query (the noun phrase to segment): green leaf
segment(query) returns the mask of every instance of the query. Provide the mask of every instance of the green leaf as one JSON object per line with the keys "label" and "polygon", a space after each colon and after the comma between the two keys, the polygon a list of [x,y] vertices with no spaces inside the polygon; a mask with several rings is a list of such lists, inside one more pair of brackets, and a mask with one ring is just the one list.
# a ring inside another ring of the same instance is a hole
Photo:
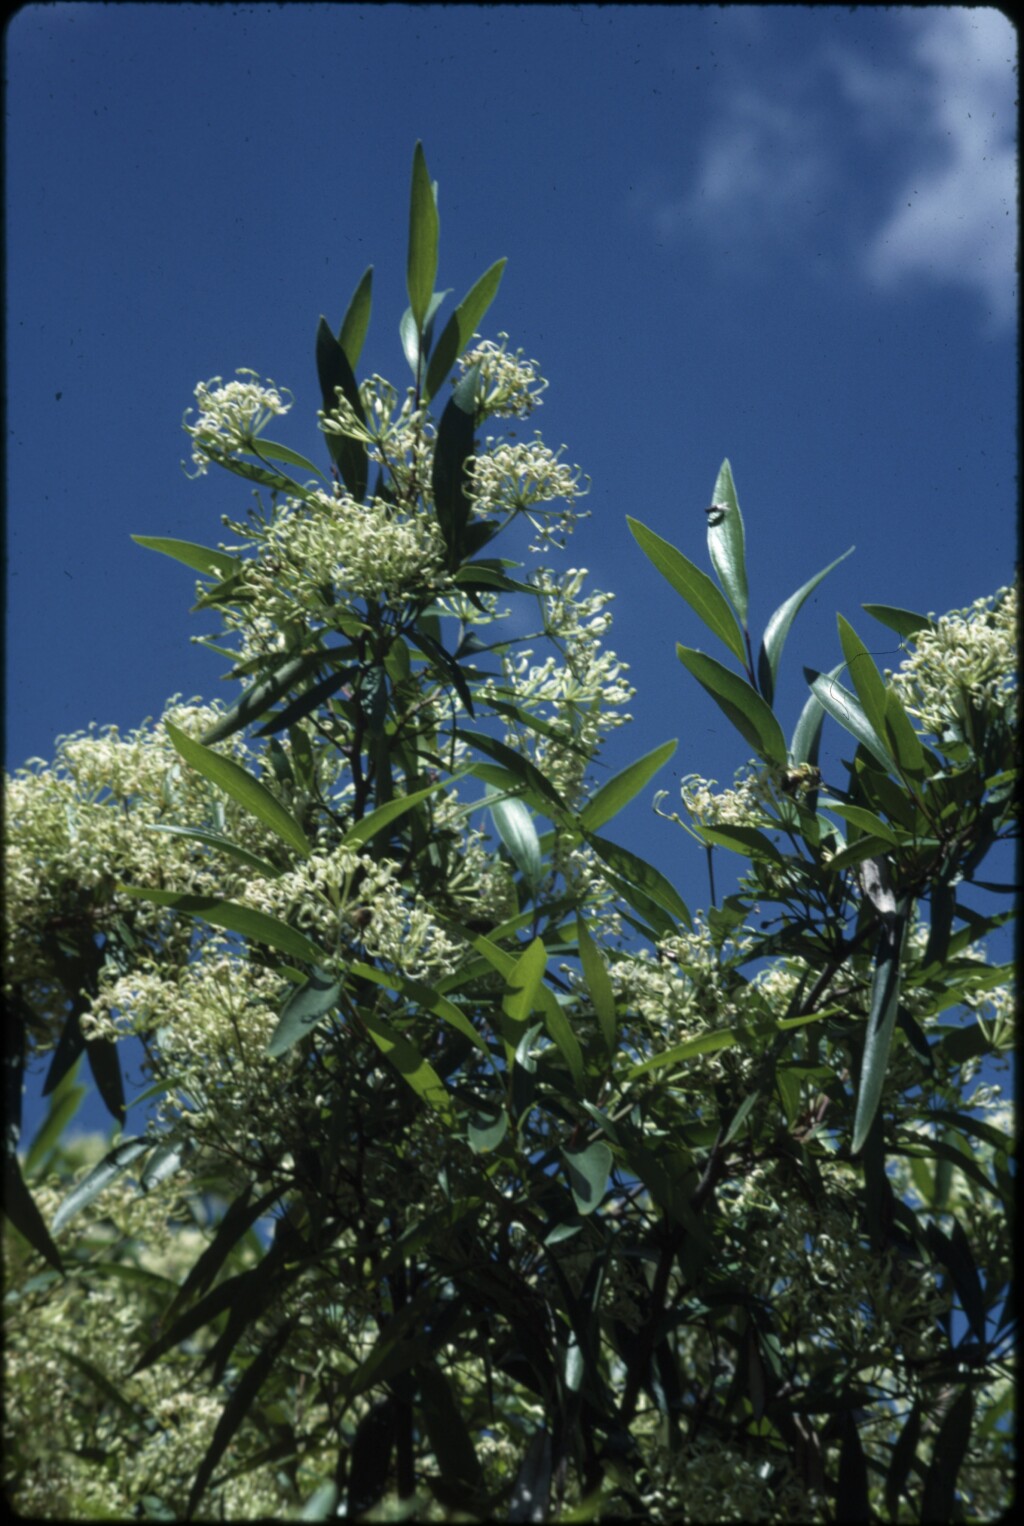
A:
{"label": "green leaf", "polygon": [[889,825],[869,810],[861,806],[840,804],[829,801],[826,806],[828,810],[857,826],[862,832],[870,834],[879,840],[898,847],[900,840]]}
{"label": "green leaf", "polygon": [[674,754],[677,744],[676,739],[665,743],[632,763],[618,773],[595,793],[580,814],[580,824],[585,831],[594,831],[603,826],[637,795],[657,772]]}
{"label": "green leaf", "polygon": [[410,304],[417,327],[422,330],[433,291],[438,261],[439,225],[436,191],[430,180],[422,145],[418,140],[414,152],[410,199],[409,238],[407,265],[407,287]]}
{"label": "green leaf", "polygon": [[785,857],[766,834],[756,828],[726,825],[715,827],[699,826],[700,837],[707,842],[715,844],[754,860],[760,859],[779,865],[785,864]]}
{"label": "green leaf", "polygon": [[538,992],[541,986],[546,965],[547,954],[542,938],[536,937],[515,962],[506,977],[508,992],[503,999],[502,1006],[505,1014],[516,1026],[526,1023],[538,1002]]}
{"label": "green leaf", "polygon": [[253,722],[289,691],[295,683],[330,660],[330,654],[318,650],[304,653],[287,661],[273,673],[261,679],[244,692],[234,706],[202,735],[201,744],[207,746],[225,739]]}
{"label": "green leaf", "polygon": [[238,764],[191,739],[166,719],[165,727],[176,750],[185,761],[260,820],[304,857],[308,858],[312,852],[303,830],[295,820],[263,785]]}
{"label": "green leaf", "polygon": [[220,1459],[246,1416],[277,1358],[290,1336],[294,1321],[287,1321],[266,1340],[256,1356],[245,1369],[235,1385],[218,1421],[209,1445],[193,1480],[186,1509],[186,1518],[192,1517]]}
{"label": "green leaf", "polygon": [[903,640],[912,640],[920,630],[933,628],[934,623],[928,616],[922,615],[897,607],[874,603],[865,603],[861,607],[870,615],[888,628],[894,630]]}
{"label": "green leaf", "polygon": [[132,535],[133,541],[142,546],[169,556],[206,576],[221,580],[241,572],[245,565],[244,561],[225,552],[175,538]]}
{"label": "green leaf", "polygon": [[827,575],[856,549],[851,546],[848,550],[813,577],[787,599],[772,615],[765,630],[759,651],[758,666],[758,680],[762,694],[770,705],[773,701],[781,653],[794,618],[807,598]]}
{"label": "green leaf", "polygon": [[720,583],[729,598],[742,626],[746,629],[748,612],[748,589],[745,561],[744,526],[737,499],[729,462],[726,458],[720,469],[713,492],[712,507],[708,512],[707,537],[709,556]]}
{"label": "green leaf", "polygon": [[614,993],[609,974],[602,957],[587,927],[584,916],[579,913],[576,924],[581,964],[587,989],[593,1003],[608,1054],[613,1057],[617,1044],[618,1021]]}
{"label": "green leaf", "polygon": [[274,1057],[280,1056],[306,1035],[329,1013],[336,1009],[342,993],[342,982],[319,968],[314,968],[313,972],[288,998],[281,1011],[278,1023],[267,1046],[267,1053]]}
{"label": "green leaf", "polygon": [[326,957],[325,951],[296,929],[273,916],[234,902],[213,896],[205,896],[120,884],[116,887],[121,893],[169,907],[178,912],[237,933],[251,940],[279,950],[312,965],[322,964]]}
{"label": "green leaf", "polygon": [[958,1476],[968,1448],[973,1419],[974,1401],[972,1388],[966,1385],[957,1396],[946,1413],[934,1442],[931,1461],[922,1487],[919,1518],[923,1521],[952,1521],[958,1512],[956,1495]]}
{"label": "green leaf", "polygon": [[682,1061],[733,1046],[738,1041],[734,1030],[716,1029],[697,1036],[632,1066],[625,1074],[625,1080],[630,1081],[643,1074],[677,1064]]}
{"label": "green leaf", "polygon": [[921,1427],[921,1398],[916,1398],[898,1439],[893,1448],[885,1485],[885,1499],[887,1512],[894,1519],[898,1518],[899,1498],[905,1487],[906,1481],[915,1458]]}
{"label": "green leaf", "polygon": [[369,324],[371,310],[373,265],[369,265],[363,274],[351,298],[338,335],[338,341],[353,372],[358,365]]}
{"label": "green leaf", "polygon": [[305,457],[289,447],[269,440],[262,436],[257,436],[250,446],[251,453],[260,459],[277,460],[313,473],[317,477],[323,480],[323,475],[316,466]]}
{"label": "green leaf", "polygon": [[456,736],[471,747],[491,757],[529,789],[555,806],[557,816],[568,815],[568,807],[558,792],[534,764],[506,744],[484,734],[475,734],[456,727]]}
{"label": "green leaf", "polygon": [[380,970],[355,960],[349,967],[351,974],[394,991],[416,1005],[422,1010],[434,1013],[469,1040],[485,1055],[490,1054],[486,1042],[476,1030],[465,1013],[445,996],[426,984],[415,981],[391,971]]}
{"label": "green leaf", "polygon": [[895,772],[895,764],[884,745],[871,726],[858,698],[831,676],[805,668],[804,673],[813,693],[825,711],[866,748],[887,772]]}
{"label": "green leaf", "polygon": [[[818,760],[821,734],[825,712],[815,693],[811,693],[803,706],[791,739],[788,756],[791,764],[809,763],[814,766]],[[830,680],[837,677],[842,668],[841,663],[826,676]]]}
{"label": "green leaf", "polygon": [[672,586],[690,605],[709,629],[725,643],[743,665],[747,661],[742,631],[731,608],[720,590],[706,574],[674,547],[640,522],[627,515],[627,522],[634,537],[650,561]]}
{"label": "green leaf", "polygon": [[891,685],[886,688],[884,719],[884,734],[901,773],[911,778],[922,779],[928,772],[924,750],[908,714],[896,689]]}
{"label": "green leaf", "polygon": [[53,1217],[53,1232],[57,1233],[62,1228],[120,1175],[125,1171],[132,1162],[153,1148],[153,1140],[139,1136],[122,1140],[110,1151],[62,1201]]}
{"label": "green leaf", "polygon": [[[321,316],[318,323],[315,346],[317,372],[321,391],[323,411],[328,414],[334,411],[337,401],[336,394],[339,388],[352,408],[358,421],[365,427],[366,419],[354,372],[344,349],[333,333],[325,318]],[[365,496],[368,476],[368,460],[363,440],[328,432],[325,436],[331,457],[339,470],[345,485],[352,497],[361,502]]]}
{"label": "green leaf", "polygon": [[677,654],[681,662],[700,682],[752,748],[767,761],[783,764],[787,761],[786,743],[778,722],[770,708],[747,680],[731,671],[715,659],[699,651],[677,644]]}
{"label": "green leaf", "polygon": [[503,1140],[507,1133],[509,1120],[506,1111],[500,1111],[495,1114],[478,1113],[469,1120],[467,1131],[468,1142],[474,1153],[487,1153],[495,1149]]}
{"label": "green leaf", "polygon": [[51,1267],[63,1274],[64,1269],[60,1254],[52,1239],[36,1203],[23,1179],[17,1155],[13,1147],[5,1149],[3,1211],[10,1222]]}
{"label": "green leaf", "polygon": [[397,1029],[387,1020],[361,1011],[360,1020],[382,1053],[415,1093],[429,1106],[440,1114],[449,1127],[454,1126],[455,1121],[449,1094],[442,1080],[408,1037]]}
{"label": "green leaf", "polygon": [[440,781],[408,795],[397,797],[371,811],[347,830],[341,840],[343,846],[362,846],[394,821],[444,787],[444,781]]}
{"label": "green leaf", "polygon": [[898,911],[881,931],[872,982],[869,1016],[858,1089],[851,1150],[855,1155],[862,1150],[876,1115],[886,1076],[899,999],[901,953],[909,918],[906,902],[901,902]]}
{"label": "green leaf", "polygon": [[612,1164],[612,1153],[608,1145],[601,1141],[595,1141],[582,1151],[561,1150],[567,1168],[573,1199],[580,1214],[586,1216],[597,1209],[605,1193]]}
{"label": "green leaf", "polygon": [[836,615],[841,644],[848,668],[849,675],[868,723],[878,738],[885,741],[886,686],[870,654],[854,630],[840,613]]}
{"label": "green leaf", "polygon": [[247,867],[254,870],[263,877],[274,878],[282,873],[281,869],[234,843],[221,835],[196,828],[181,827],[153,823],[145,825],[148,830],[193,840],[233,858]]}
{"label": "green leaf", "polygon": [[860,1438],[857,1423],[851,1410],[846,1408],[843,1413],[837,1484],[837,1500],[841,1502],[842,1520],[852,1523],[868,1523],[871,1519],[867,1463]]}
{"label": "green leaf", "polygon": [[484,1488],[484,1477],[471,1436],[449,1379],[434,1360],[418,1366],[415,1375],[419,1391],[421,1414],[445,1487],[469,1505],[473,1493]]}
{"label": "green leaf", "polygon": [[539,887],[543,874],[543,867],[539,841],[530,811],[522,800],[515,798],[495,799],[490,805],[490,812],[500,838],[529,887],[534,891]]}
{"label": "green leaf", "polygon": [[639,888],[643,895],[688,927],[692,927],[692,920],[687,906],[669,881],[655,868],[629,850],[595,835],[588,834],[588,843],[608,867],[631,885]]}
{"label": "green leaf", "polygon": [[464,376],[448,401],[439,422],[432,466],[432,489],[438,524],[448,550],[449,571],[454,571],[462,559],[463,541],[470,514],[469,478],[466,465],[474,450],[475,418],[475,392],[479,369],[476,365]]}
{"label": "green leaf", "polygon": [[448,319],[435,348],[429,364],[424,392],[424,402],[429,401],[443,384],[458,357],[464,352],[496,295],[507,260],[503,258],[496,262],[480,277]]}
{"label": "green leaf", "polygon": [[65,1129],[78,1110],[88,1089],[77,1081],[79,1066],[77,1062],[63,1077],[51,1094],[46,1114],[39,1127],[24,1160],[23,1172],[24,1178],[31,1178],[38,1167],[43,1166],[58,1143]]}

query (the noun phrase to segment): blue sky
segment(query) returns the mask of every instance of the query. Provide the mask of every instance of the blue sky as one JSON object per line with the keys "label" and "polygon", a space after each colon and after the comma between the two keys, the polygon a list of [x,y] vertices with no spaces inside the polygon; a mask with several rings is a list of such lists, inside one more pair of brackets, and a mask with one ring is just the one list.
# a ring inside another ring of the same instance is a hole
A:
{"label": "blue sky", "polygon": [[[741,741],[675,658],[675,642],[709,646],[698,620],[647,564],[624,523],[631,513],[706,567],[704,511],[722,458],[730,457],[746,524],[753,623],[759,630],[782,598],[853,543],[857,548],[803,609],[788,642],[778,708],[788,733],[804,699],[802,664],[828,669],[839,660],[836,609],[850,618],[883,668],[899,663],[891,638],[858,608],[870,600],[941,614],[1011,581],[1017,545],[1016,32],[997,9],[769,7],[110,6],[82,3],[23,7],[6,28],[8,392],[6,766],[52,753],[54,735],[96,722],[133,727],[175,694],[231,697],[220,660],[193,646],[192,573],[133,545],[131,533],[166,534],[214,545],[248,490],[222,473],[190,483],[180,422],[197,381],[248,366],[292,390],[297,406],[274,436],[321,461],[313,339],[320,313],[336,327],[365,265],[375,264],[375,315],[361,367],[407,384],[396,328],[403,306],[409,171],[417,137],[440,188],[442,285],[458,296],[499,256],[510,260],[485,333],[507,332],[551,380],[536,426],[591,476],[590,515],[572,539],[568,561],[617,594],[611,644],[629,663],[638,694],[607,758],[612,769],[675,735],[681,744],[658,783],[677,794],[679,776],[695,771],[727,783],[746,755]],[[669,873],[693,907],[707,902],[703,851],[654,816],[645,797],[618,820],[614,834]]]}

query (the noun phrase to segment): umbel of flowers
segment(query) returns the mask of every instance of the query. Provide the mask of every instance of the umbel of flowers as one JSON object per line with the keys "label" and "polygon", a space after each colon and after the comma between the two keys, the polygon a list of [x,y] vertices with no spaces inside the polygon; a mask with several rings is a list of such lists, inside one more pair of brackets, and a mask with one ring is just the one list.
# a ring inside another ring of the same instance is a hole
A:
{"label": "umbel of flowers", "polygon": [[[699,914],[609,826],[674,753],[669,741],[595,787],[595,760],[635,696],[608,638],[611,599],[562,561],[588,482],[537,434],[520,438],[546,387],[536,360],[479,334],[505,262],[490,267],[442,324],[436,191],[418,145],[413,162],[403,347],[412,383],[355,378],[371,313],[372,272],[363,275],[337,331],[322,319],[315,339],[325,468],[271,438],[295,406],[290,393],[250,370],[200,384],[186,419],[194,475],[242,477],[257,498],[217,547],[138,536],[199,574],[198,603],[220,620],[206,643],[232,666],[233,704],[171,701],[157,725],[68,736],[6,783],[6,979],[14,1105],[7,1141],[5,1488],[19,1511],[43,1517],[452,1519],[967,1519],[998,1515],[1010,1492],[1010,1109],[998,1082],[1014,1029],[1010,971],[987,952],[1010,914],[988,858],[1015,830],[1015,587],[943,619],[866,605],[906,648],[899,672],[880,674],[855,628],[839,617],[840,663],[819,675],[787,740],[775,705],[788,627],[829,566],[780,604],[755,651],[749,624],[744,524],[729,463],[719,471],[707,520],[711,577],[638,520],[632,534],[729,659],[681,644],[677,654],[738,730],[746,762],[730,790],[690,772],[669,818],[712,864],[737,854],[739,881]],[[68,1138],[83,1055],[112,1116],[124,1127],[127,1067],[149,1104],[143,1130],[104,1141]],[[30,1062],[45,1062],[50,1112],[32,1139],[19,1139],[20,1074]],[[828,778],[819,743],[826,720],[841,727],[848,757]]]}

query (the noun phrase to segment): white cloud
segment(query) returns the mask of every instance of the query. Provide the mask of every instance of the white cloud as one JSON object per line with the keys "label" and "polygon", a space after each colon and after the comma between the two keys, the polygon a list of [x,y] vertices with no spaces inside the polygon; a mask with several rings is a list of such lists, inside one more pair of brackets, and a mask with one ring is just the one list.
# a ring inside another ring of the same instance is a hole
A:
{"label": "white cloud", "polygon": [[864,274],[884,287],[917,278],[973,288],[982,296],[994,323],[1013,321],[1016,300],[1017,200],[1013,62],[1016,54],[1016,33],[1005,16],[994,9],[929,10],[914,15],[916,37],[910,48],[920,82],[918,136],[922,145],[919,163],[903,177],[889,210],[866,248]]}
{"label": "white cloud", "polygon": [[1014,321],[1016,299],[1017,173],[1015,90],[1016,32],[1000,10],[932,7],[877,14],[877,45],[862,25],[844,38],[832,20],[819,32],[806,26],[807,49],[777,49],[770,26],[754,43],[745,68],[730,60],[730,86],[718,96],[682,195],[651,179],[634,198],[661,239],[697,236],[760,264],[772,250],[814,258],[815,270],[848,279],[851,271],[876,288],[895,290],[903,283],[927,281],[976,293],[995,326]]}

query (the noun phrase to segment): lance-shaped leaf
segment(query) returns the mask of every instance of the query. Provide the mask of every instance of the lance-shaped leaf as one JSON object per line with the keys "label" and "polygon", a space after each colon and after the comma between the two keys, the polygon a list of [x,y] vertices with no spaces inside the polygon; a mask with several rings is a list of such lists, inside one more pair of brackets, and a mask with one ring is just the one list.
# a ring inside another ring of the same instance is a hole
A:
{"label": "lance-shaped leaf", "polygon": [[837,1500],[841,1502],[842,1519],[852,1523],[869,1522],[872,1516],[869,1498],[867,1463],[861,1442],[857,1424],[851,1409],[846,1409],[842,1414],[841,1435],[837,1484]]}
{"label": "lance-shaped leaf", "polygon": [[886,686],[870,654],[856,633],[842,615],[837,615],[837,620],[841,644],[848,667],[848,672],[868,723],[878,738],[884,742],[885,736]]}
{"label": "lance-shaped leaf", "polygon": [[825,711],[866,748],[887,772],[895,772],[895,764],[882,742],[873,729],[857,697],[843,686],[835,677],[805,667],[804,673],[813,693]]}
{"label": "lance-shaped leaf", "polygon": [[393,822],[444,787],[444,780],[407,795],[395,798],[378,807],[363,817],[346,831],[341,841],[344,846],[361,846],[369,841]]}
{"label": "lance-shaped leaf", "polygon": [[[589,834],[586,840],[606,865],[631,886],[638,888],[644,897],[678,920],[692,928],[692,920],[688,908],[676,890],[661,872],[631,851],[598,836]],[[643,906],[636,907],[645,915]]]}
{"label": "lance-shaped leaf", "polygon": [[441,1115],[447,1125],[453,1126],[455,1121],[449,1094],[443,1082],[431,1065],[424,1058],[410,1039],[387,1020],[362,1011],[359,1018],[377,1046],[414,1092],[429,1106]]}
{"label": "lance-shaped leaf", "polygon": [[[808,697],[802,709],[791,739],[788,756],[791,764],[809,763],[814,766],[818,761],[821,733],[826,712],[816,694],[812,692]],[[840,664],[823,677],[829,681],[836,680],[844,665]]]}
{"label": "lance-shaped leaf", "polygon": [[854,1155],[862,1149],[875,1119],[885,1080],[899,1001],[901,952],[908,920],[907,901],[902,901],[880,933],[872,982],[869,1016],[857,1096],[852,1145]]}
{"label": "lance-shaped leaf", "polygon": [[243,693],[233,707],[202,735],[201,741],[204,747],[223,740],[252,723],[289,691],[295,683],[331,659],[328,653],[318,650],[304,653],[287,661],[273,673],[259,680]]}
{"label": "lance-shaped leaf", "polygon": [[711,632],[720,638],[741,663],[746,664],[746,653],[742,631],[728,602],[711,578],[668,542],[637,520],[627,516],[627,522],[634,537],[651,562],[673,587],[691,606]]}
{"label": "lance-shaped leaf", "polygon": [[220,1459],[246,1416],[277,1358],[290,1336],[294,1321],[287,1321],[265,1341],[256,1356],[245,1369],[236,1384],[220,1416],[209,1445],[193,1480],[186,1509],[186,1519],[192,1517]]}
{"label": "lance-shaped leaf", "polygon": [[785,764],[787,759],[786,743],[780,726],[771,709],[747,680],[729,670],[715,659],[699,651],[677,644],[677,655],[685,667],[694,675],[723,711],[747,742],[761,757],[770,762]]}
{"label": "lance-shaped leaf", "polygon": [[928,772],[924,749],[900,697],[896,689],[890,685],[886,689],[884,717],[884,734],[893,756],[902,774],[912,779],[923,779]]}
{"label": "lance-shaped leaf", "polygon": [[862,609],[888,628],[894,631],[904,640],[912,640],[920,630],[933,628],[934,623],[929,617],[898,607],[874,603],[864,603]]}
{"label": "lance-shaped leaf", "polygon": [[[357,420],[365,427],[366,419],[353,368],[342,345],[335,337],[325,318],[321,315],[317,327],[315,348],[317,371],[321,390],[323,411],[329,414],[335,410],[339,388],[353,409]],[[365,496],[368,477],[368,464],[365,445],[361,439],[329,432],[325,435],[329,452],[350,494],[360,503]]]}
{"label": "lance-shaped leaf", "polygon": [[181,827],[153,823],[146,826],[148,830],[190,839],[223,853],[255,871],[263,877],[274,878],[282,872],[280,868],[240,847],[221,835],[195,828]]}
{"label": "lance-shaped leaf", "polygon": [[468,1505],[474,1493],[483,1489],[485,1481],[471,1436],[449,1379],[435,1361],[419,1365],[416,1371],[422,1417],[445,1487]]}
{"label": "lance-shaped leaf", "polygon": [[596,1210],[604,1196],[612,1164],[612,1151],[603,1141],[595,1141],[582,1151],[562,1150],[562,1156],[567,1168],[572,1196],[580,1215],[588,1215]]}
{"label": "lance-shaped leaf", "polygon": [[454,571],[462,557],[463,539],[471,508],[466,464],[474,450],[475,400],[479,366],[473,366],[456,387],[443,412],[438,428],[432,468],[432,486],[436,515],[449,555],[449,568]]}
{"label": "lance-shaped leaf", "polygon": [[796,615],[808,597],[827,575],[856,549],[851,546],[848,550],[813,577],[787,599],[772,615],[764,632],[758,656],[758,680],[761,692],[769,705],[773,701],[781,654],[791,626]]}
{"label": "lance-shaped leaf", "polygon": [[931,1459],[921,1493],[919,1520],[924,1521],[952,1521],[960,1511],[957,1493],[959,1473],[969,1445],[974,1409],[974,1395],[971,1386],[965,1386],[950,1406],[935,1438]]}
{"label": "lance-shaped leaf", "polygon": [[486,1041],[476,1031],[466,1014],[445,996],[427,985],[400,975],[392,971],[384,971],[356,960],[349,966],[351,974],[394,991],[424,1011],[431,1012],[440,1017],[485,1054],[489,1053]]}
{"label": "lance-shaped leaf", "polygon": [[312,965],[322,963],[326,956],[324,951],[296,929],[275,917],[244,905],[220,898],[120,884],[116,887],[120,893],[166,906],[178,912],[237,933],[251,940],[279,950]]}
{"label": "lance-shaped leaf", "polygon": [[631,801],[658,771],[674,754],[677,744],[677,740],[670,740],[637,760],[618,773],[594,794],[581,813],[580,822],[585,831],[593,831],[603,826]]}
{"label": "lance-shaped leaf", "polygon": [[552,1473],[552,1449],[550,1433],[541,1426],[532,1437],[516,1477],[506,1519],[509,1523],[532,1522],[544,1522],[550,1519],[550,1497]]}
{"label": "lance-shaped leaf", "polygon": [[744,629],[747,625],[748,607],[748,590],[745,557],[744,528],[728,459],[720,467],[713,492],[712,504],[707,513],[707,538],[709,555],[719,581],[729,598]]}
{"label": "lance-shaped leaf", "polygon": [[[276,712],[255,734],[260,737],[273,735],[287,728],[294,728],[297,722],[317,709],[349,682],[359,670],[357,666],[345,666],[328,675],[302,692],[284,708]],[[304,737],[304,732],[291,732],[293,756],[296,750],[295,736]]]}
{"label": "lance-shaped leaf", "polygon": [[166,719],[165,727],[177,752],[185,761],[255,816],[304,857],[308,858],[312,851],[301,827],[265,786],[234,761],[215,752],[190,738]]}
{"label": "lance-shaped leaf", "polygon": [[476,282],[449,318],[434,350],[429,364],[424,392],[425,402],[435,395],[444,382],[456,360],[465,350],[496,295],[507,260],[503,258],[493,264]]}
{"label": "lance-shaped leaf", "polygon": [[338,340],[352,370],[358,365],[369,324],[371,311],[373,266],[369,265],[363,274],[351,298],[339,331]]}
{"label": "lance-shaped leaf", "polygon": [[323,481],[323,475],[317,467],[304,456],[285,445],[271,441],[262,436],[256,436],[248,448],[257,458],[269,461],[279,461],[312,473]]}
{"label": "lance-shaped leaf", "polygon": [[592,1001],[606,1048],[610,1056],[616,1051],[618,1023],[615,999],[609,974],[603,959],[586,925],[585,917],[578,913],[576,925],[581,964],[587,989]]}
{"label": "lance-shaped leaf", "polygon": [[274,1057],[280,1056],[306,1035],[329,1013],[336,1009],[342,993],[342,982],[320,968],[314,968],[311,974],[287,999],[281,1011],[278,1023],[267,1046],[267,1053]]}
{"label": "lance-shaped leaf", "polygon": [[132,535],[132,539],[141,546],[165,554],[207,576],[222,580],[239,573],[245,565],[244,561],[225,552],[176,538]]}
{"label": "lance-shaped leaf", "polygon": [[541,799],[550,803],[558,816],[568,816],[568,807],[557,790],[531,761],[504,743],[482,733],[476,734],[456,727],[456,736],[470,746],[489,755],[515,778]]}
{"label": "lance-shaped leaf", "polygon": [[628,1082],[640,1075],[678,1064],[683,1061],[733,1046],[737,1040],[734,1030],[717,1029],[698,1035],[633,1066],[624,1075]]}
{"label": "lance-shaped leaf", "polygon": [[499,837],[531,890],[535,890],[540,883],[543,871],[539,841],[530,811],[522,800],[516,798],[492,799],[490,813]]}
{"label": "lance-shaped leaf", "polygon": [[546,965],[546,952],[543,940],[537,936],[515,962],[507,976],[508,993],[503,998],[502,1005],[505,1015],[516,1025],[525,1024],[538,1002],[538,993],[541,986]]}
{"label": "lance-shaped leaf", "polygon": [[111,1150],[103,1158],[69,1194],[58,1207],[53,1220],[53,1231],[56,1233],[129,1167],[132,1162],[153,1148],[153,1140],[140,1136],[122,1140]]}
{"label": "lance-shaped leaf", "polygon": [[438,260],[439,228],[436,187],[431,183],[422,145],[418,140],[414,152],[410,198],[409,238],[407,264],[407,287],[411,309],[417,326],[422,329],[434,287]]}
{"label": "lance-shaped leaf", "polygon": [[405,310],[399,323],[399,333],[404,353],[416,383],[421,383],[424,357],[430,352],[435,315],[444,300],[450,293],[450,288],[442,292],[433,292],[422,325],[418,325],[411,308]]}
{"label": "lance-shaped leaf", "polygon": [[9,1147],[5,1152],[3,1210],[10,1222],[45,1260],[60,1273],[64,1271],[62,1260],[30,1191],[23,1179],[15,1150]]}

